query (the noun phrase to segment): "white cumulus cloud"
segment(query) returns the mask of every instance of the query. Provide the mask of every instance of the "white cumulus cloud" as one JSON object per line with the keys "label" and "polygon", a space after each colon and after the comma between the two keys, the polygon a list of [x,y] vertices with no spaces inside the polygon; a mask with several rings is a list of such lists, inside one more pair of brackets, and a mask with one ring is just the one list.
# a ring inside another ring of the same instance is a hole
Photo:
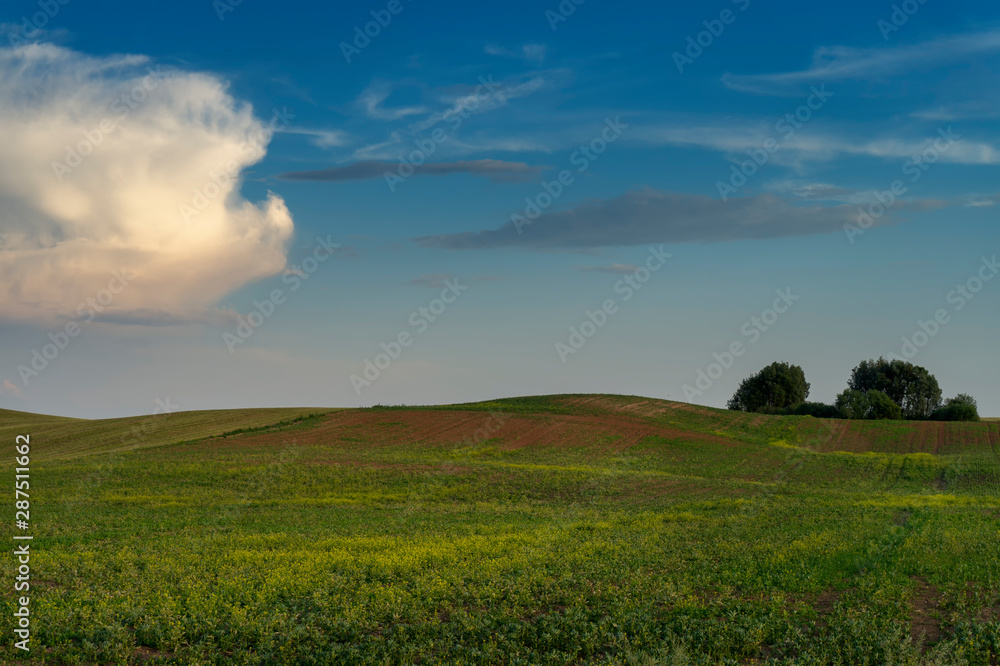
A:
{"label": "white cumulus cloud", "polygon": [[223,296],[246,283],[282,272],[286,263],[286,247],[293,230],[292,218],[282,199],[270,192],[265,202],[251,203],[240,196],[240,173],[261,159],[274,128],[257,119],[249,105],[239,103],[228,93],[225,82],[208,74],[160,70],[142,56],[92,57],[48,44],[35,44],[14,49],[0,49],[0,254],[0,318],[40,322],[79,316],[78,305],[108,289],[116,270],[134,276],[101,310],[110,320],[164,323],[205,319]]}

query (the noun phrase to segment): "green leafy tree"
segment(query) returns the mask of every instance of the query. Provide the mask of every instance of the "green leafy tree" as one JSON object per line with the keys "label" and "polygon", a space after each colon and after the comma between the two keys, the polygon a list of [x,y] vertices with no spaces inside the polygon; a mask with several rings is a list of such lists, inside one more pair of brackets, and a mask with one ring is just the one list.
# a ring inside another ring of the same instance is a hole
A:
{"label": "green leafy tree", "polygon": [[834,405],[815,402],[804,402],[787,410],[786,413],[793,415],[808,416],[812,416],[816,418],[843,418],[841,411]]}
{"label": "green leafy tree", "polygon": [[952,405],[961,404],[970,405],[978,410],[978,404],[975,398],[968,394],[961,393],[947,400],[945,405]]}
{"label": "green leafy tree", "polygon": [[754,375],[744,379],[727,405],[729,409],[754,412],[781,410],[802,403],[808,395],[810,386],[801,367],[784,362],[776,362],[767,366]]}
{"label": "green leafy tree", "polygon": [[866,419],[870,406],[866,392],[848,389],[837,396],[835,401],[835,405],[838,409],[846,418],[853,419]]}
{"label": "green leafy tree", "polygon": [[871,406],[869,417],[871,419],[887,419],[898,420],[903,418],[902,410],[900,406],[882,391],[868,391],[867,396]]}
{"label": "green leafy tree", "polygon": [[836,407],[848,419],[890,419],[897,420],[902,418],[901,408],[885,393],[874,389],[866,391],[848,389],[837,396]]}
{"label": "green leafy tree", "polygon": [[932,412],[930,416],[930,420],[949,421],[969,421],[978,422],[980,419],[977,401],[971,396],[967,394],[960,394],[947,400],[945,404]]}
{"label": "green leafy tree", "polygon": [[899,406],[904,417],[913,419],[926,418],[941,405],[941,390],[935,377],[926,369],[901,360],[880,359],[863,361],[852,371],[848,386],[850,390],[865,392],[875,390],[883,393]]}

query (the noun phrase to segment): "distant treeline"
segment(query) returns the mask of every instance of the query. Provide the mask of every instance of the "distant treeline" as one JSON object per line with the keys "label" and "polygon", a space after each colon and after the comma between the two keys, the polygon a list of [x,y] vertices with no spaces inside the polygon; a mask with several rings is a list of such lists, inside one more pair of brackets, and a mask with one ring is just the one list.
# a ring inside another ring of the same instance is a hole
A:
{"label": "distant treeline", "polygon": [[810,386],[801,367],[784,362],[772,363],[743,381],[727,405],[729,409],[760,413],[813,416],[820,418],[933,420],[938,421],[979,421],[977,402],[972,396],[963,393],[942,401],[942,392],[936,379],[927,369],[905,361],[880,359],[863,361],[852,371],[847,388],[837,396],[834,404],[807,402]]}

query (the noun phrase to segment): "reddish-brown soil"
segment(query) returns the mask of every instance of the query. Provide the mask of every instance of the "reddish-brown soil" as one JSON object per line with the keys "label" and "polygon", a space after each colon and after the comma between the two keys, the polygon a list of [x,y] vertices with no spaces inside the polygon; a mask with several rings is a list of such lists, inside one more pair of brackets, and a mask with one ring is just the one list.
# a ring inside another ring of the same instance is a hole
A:
{"label": "reddish-brown soil", "polygon": [[[767,425],[768,415],[713,411],[696,405],[657,400],[614,396],[563,397],[557,401],[580,413],[513,414],[467,410],[341,410],[326,415],[317,426],[291,430],[280,430],[204,440],[191,445],[198,448],[285,445],[292,443],[301,446],[388,446],[400,443],[438,445],[478,445],[484,443],[504,449],[540,446],[573,446],[614,453],[635,445],[650,436],[728,446],[739,446],[738,439],[667,425],[663,421],[683,422],[683,412],[718,418],[717,428],[733,431]],[[823,420],[810,441],[807,429],[801,431],[806,446],[820,452],[953,453],[968,447],[991,447],[1000,457],[1000,422],[973,424],[932,422],[906,422],[885,426],[876,422]]]}
{"label": "reddish-brown soil", "polygon": [[723,437],[658,426],[638,418],[621,415],[509,415],[471,411],[404,410],[394,411],[351,410],[331,413],[325,417],[319,426],[307,429],[256,434],[199,442],[198,446],[227,446],[243,444],[258,446],[288,442],[293,439],[298,446],[347,445],[356,442],[371,446],[399,444],[459,444],[476,445],[490,440],[499,448],[510,450],[532,446],[559,446],[592,447],[607,451],[619,451],[634,445],[650,436],[706,442],[733,446],[735,441]]}
{"label": "reddish-brown soil", "polygon": [[173,653],[157,650],[146,646],[139,646],[134,649],[133,656],[140,661],[144,661],[158,659],[169,659],[175,656]]}
{"label": "reddish-brown soil", "polygon": [[920,578],[915,578],[917,588],[911,601],[911,634],[914,644],[920,644],[922,638],[924,650],[940,641],[943,633],[937,616],[941,598],[941,594],[936,588]]}
{"label": "reddish-brown soil", "polygon": [[895,441],[889,440],[878,441],[889,433],[879,431],[879,426],[872,422],[831,420],[832,435],[826,442],[822,442],[816,447],[820,452],[841,451],[859,453],[873,451],[899,453],[956,453],[968,447],[993,447],[1000,455],[1000,423],[971,424],[921,421],[914,421],[901,424],[904,429]]}
{"label": "reddish-brown soil", "polygon": [[839,598],[840,594],[835,590],[831,589],[818,594],[814,601],[814,608],[823,616],[830,614],[833,610],[835,604]]}
{"label": "reddish-brown soil", "polygon": [[822,452],[833,451],[854,451],[858,449],[859,438],[857,437],[858,433],[850,433],[852,423],[847,421],[834,421],[831,425],[832,432],[830,438],[825,443],[821,443],[817,448]]}

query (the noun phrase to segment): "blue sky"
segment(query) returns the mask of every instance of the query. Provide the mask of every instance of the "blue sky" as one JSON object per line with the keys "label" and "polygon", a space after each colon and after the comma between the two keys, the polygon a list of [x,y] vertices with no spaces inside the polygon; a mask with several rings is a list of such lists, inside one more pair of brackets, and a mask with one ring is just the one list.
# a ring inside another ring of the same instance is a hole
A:
{"label": "blue sky", "polygon": [[10,148],[0,158],[0,270],[3,274],[0,407],[89,417],[152,412],[163,399],[180,408],[450,402],[553,392],[624,392],[722,406],[741,379],[776,359],[803,365],[815,400],[832,401],[859,360],[897,354],[933,371],[947,396],[971,392],[986,415],[1000,415],[997,369],[997,202],[1000,30],[995,8],[984,2],[809,5],[750,1],[706,3],[507,2],[495,7],[415,0],[358,4],[178,2],[162,4],[8,2],[0,17],[0,139]]}

